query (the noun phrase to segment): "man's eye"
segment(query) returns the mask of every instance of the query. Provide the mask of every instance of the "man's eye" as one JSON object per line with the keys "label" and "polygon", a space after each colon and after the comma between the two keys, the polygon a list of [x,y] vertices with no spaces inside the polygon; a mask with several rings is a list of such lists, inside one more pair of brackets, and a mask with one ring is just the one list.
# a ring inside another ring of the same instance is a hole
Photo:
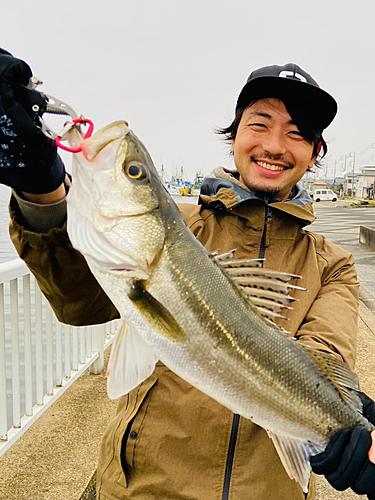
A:
{"label": "man's eye", "polygon": [[296,137],[301,138],[303,138],[302,134],[297,130],[293,131],[290,131],[289,134]]}
{"label": "man's eye", "polygon": [[254,129],[265,129],[268,127],[265,124],[261,123],[252,123],[248,124]]}

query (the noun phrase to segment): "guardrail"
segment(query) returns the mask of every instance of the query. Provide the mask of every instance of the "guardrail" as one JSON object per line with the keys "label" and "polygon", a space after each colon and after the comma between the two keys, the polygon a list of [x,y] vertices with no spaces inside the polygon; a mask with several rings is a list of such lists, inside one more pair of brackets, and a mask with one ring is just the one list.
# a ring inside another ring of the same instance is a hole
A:
{"label": "guardrail", "polygon": [[74,327],[62,324],[57,319],[48,303],[42,295],[34,278],[22,260],[17,259],[0,265],[0,457],[83,372],[89,368],[92,374],[102,373],[104,365],[104,351],[112,342],[117,328],[118,320],[102,325],[83,327]]}

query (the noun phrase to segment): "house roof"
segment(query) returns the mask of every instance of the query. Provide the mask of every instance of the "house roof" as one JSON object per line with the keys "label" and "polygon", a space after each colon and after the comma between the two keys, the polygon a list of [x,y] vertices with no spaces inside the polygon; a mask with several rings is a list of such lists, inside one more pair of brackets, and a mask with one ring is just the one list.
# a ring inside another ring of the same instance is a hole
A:
{"label": "house roof", "polygon": [[325,181],[321,179],[316,179],[318,180],[314,181],[313,186],[325,186],[329,185]]}

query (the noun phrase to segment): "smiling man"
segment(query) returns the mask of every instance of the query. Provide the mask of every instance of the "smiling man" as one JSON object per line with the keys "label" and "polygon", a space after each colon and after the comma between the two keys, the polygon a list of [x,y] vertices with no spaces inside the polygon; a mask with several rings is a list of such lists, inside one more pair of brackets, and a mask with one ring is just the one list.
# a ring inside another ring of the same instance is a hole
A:
{"label": "smiling man", "polygon": [[[204,180],[198,205],[179,205],[190,229],[209,251],[228,252],[235,249],[234,259],[264,259],[264,267],[302,276],[298,287],[289,289],[293,309],[287,308],[276,321],[298,341],[346,362],[351,369],[355,365],[358,304],[358,285],[353,258],[349,253],[303,228],[314,220],[311,198],[297,182],[328,150],[321,133],[334,118],[337,108],[336,101],[297,65],[263,67],[252,73],[238,97],[234,119],[230,126],[219,131],[230,144],[236,169],[232,171],[220,167]],[[290,479],[272,442],[265,430],[229,410],[191,386],[159,362],[151,376],[127,395],[120,398],[117,412],[110,422],[104,437],[97,470],[97,500],[302,500],[315,498],[315,481],[312,475],[307,494],[296,481]],[[65,228],[66,212],[65,192],[70,188],[62,182],[66,173],[52,141],[44,136],[14,96],[13,87],[27,83],[32,71],[25,63],[0,52],[0,114],[19,138],[7,160],[7,168],[0,169],[0,182],[12,186],[11,211],[11,235],[18,252],[34,274],[60,321],[74,325],[103,323],[120,315],[95,280],[82,256],[71,245]],[[373,499],[375,492],[375,467],[369,430],[357,427],[333,436],[325,452],[311,459],[313,470],[325,476],[336,489],[352,489]],[[375,424],[375,404],[364,396],[363,414]],[[263,284],[257,299],[280,297]],[[10,159],[21,154],[28,160],[22,169]]]}
{"label": "smiling man", "polygon": [[246,109],[243,114],[238,128],[236,138],[232,140],[232,152],[236,167],[240,175],[239,180],[254,192],[271,194],[275,199],[281,200],[289,198],[292,188],[301,178],[307,170],[312,168],[317,158],[317,152],[312,141],[305,138],[300,132],[298,127],[291,117],[282,101],[274,98],[265,98],[257,101]]}

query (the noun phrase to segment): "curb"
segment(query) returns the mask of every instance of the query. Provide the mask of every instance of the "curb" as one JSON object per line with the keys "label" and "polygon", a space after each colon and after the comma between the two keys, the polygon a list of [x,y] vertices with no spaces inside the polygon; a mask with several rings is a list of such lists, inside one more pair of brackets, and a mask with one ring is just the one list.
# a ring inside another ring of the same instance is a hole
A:
{"label": "curb", "polygon": [[80,496],[78,500],[96,500],[96,471],[95,471],[89,481],[81,496]]}
{"label": "curb", "polygon": [[359,316],[367,327],[372,333],[375,337],[375,315],[365,304],[362,300],[359,300]]}
{"label": "curb", "polygon": [[359,242],[368,246],[372,249],[370,250],[375,250],[375,228],[371,226],[367,226],[361,225],[360,228],[359,238]]}

